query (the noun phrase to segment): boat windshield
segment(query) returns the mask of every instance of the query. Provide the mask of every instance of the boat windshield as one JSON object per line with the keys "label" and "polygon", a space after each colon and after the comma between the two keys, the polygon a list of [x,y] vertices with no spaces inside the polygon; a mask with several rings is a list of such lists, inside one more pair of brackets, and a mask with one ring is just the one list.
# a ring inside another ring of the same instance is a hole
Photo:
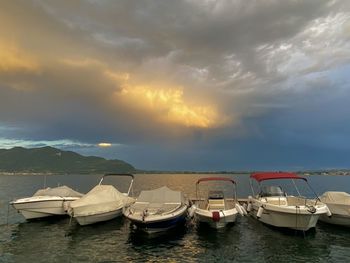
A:
{"label": "boat windshield", "polygon": [[211,199],[222,199],[224,198],[224,194],[223,191],[209,191],[208,198]]}
{"label": "boat windshield", "polygon": [[285,194],[280,186],[262,186],[261,189],[259,196],[262,197],[279,196],[285,196]]}

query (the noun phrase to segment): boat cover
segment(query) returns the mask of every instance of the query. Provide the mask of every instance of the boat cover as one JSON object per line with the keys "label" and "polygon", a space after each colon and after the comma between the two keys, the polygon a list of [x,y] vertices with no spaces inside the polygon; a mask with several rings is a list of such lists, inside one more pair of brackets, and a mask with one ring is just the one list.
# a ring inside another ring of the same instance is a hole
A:
{"label": "boat cover", "polygon": [[165,186],[162,187],[157,189],[141,191],[141,192],[137,200],[137,202],[158,203],[169,203],[180,204],[184,202],[184,198],[182,192],[178,191],[174,191]]}
{"label": "boat cover", "polygon": [[36,192],[33,196],[51,196],[70,197],[81,197],[84,195],[66,186],[61,186],[59,187],[51,188],[49,187],[45,189],[41,189]]}
{"label": "boat cover", "polygon": [[320,198],[322,202],[326,203],[331,212],[333,214],[345,215],[350,216],[350,194],[349,194],[345,192],[332,191],[328,191],[323,194]]}
{"label": "boat cover", "polygon": [[168,213],[169,211],[173,211],[181,207],[185,204],[185,199],[181,191],[174,191],[165,186],[157,189],[141,191],[141,192],[137,200],[132,206],[132,211],[138,213],[142,213],[147,210],[147,214],[159,214]]}
{"label": "boat cover", "polygon": [[327,191],[329,192],[325,192],[320,198],[324,203],[331,203],[346,204],[350,205],[350,194],[349,194],[345,192],[331,191]]}
{"label": "boat cover", "polygon": [[81,198],[77,200],[70,203],[68,212],[71,214],[71,212],[74,212],[74,216],[85,216],[98,214],[102,213],[106,213],[112,211],[117,210],[134,201],[134,199],[127,196],[120,192],[114,187],[111,185],[97,185],[85,195]]}

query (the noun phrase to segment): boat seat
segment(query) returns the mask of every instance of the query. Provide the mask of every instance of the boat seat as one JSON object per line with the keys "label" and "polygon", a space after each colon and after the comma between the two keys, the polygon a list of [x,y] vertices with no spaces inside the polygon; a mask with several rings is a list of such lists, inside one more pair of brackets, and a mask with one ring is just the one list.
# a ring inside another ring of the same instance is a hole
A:
{"label": "boat seat", "polygon": [[207,210],[224,210],[225,208],[225,203],[224,199],[216,200],[218,199],[214,200],[210,199],[208,201]]}

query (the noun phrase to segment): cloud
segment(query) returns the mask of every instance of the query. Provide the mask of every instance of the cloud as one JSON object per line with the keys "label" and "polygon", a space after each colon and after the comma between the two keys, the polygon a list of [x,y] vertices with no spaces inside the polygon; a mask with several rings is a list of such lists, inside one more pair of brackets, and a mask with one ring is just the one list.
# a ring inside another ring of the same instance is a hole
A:
{"label": "cloud", "polygon": [[48,140],[44,141],[34,140],[36,141],[17,139],[11,139],[1,138],[0,136],[0,140],[1,148],[9,149],[15,147],[25,147],[29,148],[40,147],[49,146],[61,148],[90,148],[94,146],[92,145],[75,141],[66,140],[46,141]]}
{"label": "cloud", "polygon": [[20,71],[37,73],[40,69],[39,64],[33,57],[21,50],[13,44],[4,42],[0,38],[0,75],[2,72],[9,73],[14,73]]}
{"label": "cloud", "polygon": [[[190,155],[203,151],[210,155],[209,147],[217,149],[234,147],[238,140],[258,140],[269,137],[277,139],[272,142],[291,140],[290,134],[300,134],[316,132],[316,128],[306,121],[306,117],[317,119],[317,114],[306,114],[301,111],[318,110],[326,101],[332,105],[349,95],[349,80],[346,74],[349,62],[350,10],[348,1],[285,1],[269,0],[264,2],[239,0],[231,1],[149,1],[145,2],[121,1],[86,1],[79,4],[79,8],[70,1],[34,1],[6,1],[0,11],[0,29],[7,38],[0,38],[0,124],[4,127],[16,127],[12,134],[7,131],[6,138],[43,141],[68,140],[97,145],[102,138],[113,144],[128,145],[130,151],[157,145],[154,156],[168,150],[179,156],[190,148],[199,149]],[[277,128],[284,123],[284,114],[288,115],[290,126],[306,126],[288,134],[281,131],[277,134],[268,127],[268,123]],[[321,137],[334,142],[332,131],[328,130]],[[306,135],[295,139],[305,144],[310,135]],[[320,118],[317,127],[321,129],[328,120]],[[332,108],[330,118],[342,113]],[[334,100],[329,101],[329,93],[335,94]],[[338,138],[345,139],[346,135],[340,134]],[[300,116],[293,114],[294,109]]]}

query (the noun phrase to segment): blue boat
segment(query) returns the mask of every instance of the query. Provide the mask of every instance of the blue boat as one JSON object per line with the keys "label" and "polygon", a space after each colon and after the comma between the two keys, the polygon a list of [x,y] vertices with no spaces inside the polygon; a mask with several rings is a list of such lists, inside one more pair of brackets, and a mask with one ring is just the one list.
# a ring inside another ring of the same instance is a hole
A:
{"label": "blue boat", "polygon": [[135,203],[129,206],[124,209],[124,216],[128,218],[137,228],[148,233],[154,233],[168,230],[186,221],[188,206],[189,208],[189,203],[181,191],[174,191],[165,186],[160,188],[141,192]]}

